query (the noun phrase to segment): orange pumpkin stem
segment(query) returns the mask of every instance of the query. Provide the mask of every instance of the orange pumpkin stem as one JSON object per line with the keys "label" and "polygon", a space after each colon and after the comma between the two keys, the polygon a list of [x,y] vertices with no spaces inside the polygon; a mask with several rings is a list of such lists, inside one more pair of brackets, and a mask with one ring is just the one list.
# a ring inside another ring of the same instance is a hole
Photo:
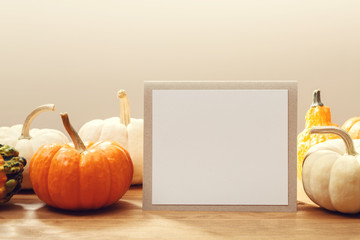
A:
{"label": "orange pumpkin stem", "polygon": [[120,101],[120,122],[126,126],[128,126],[129,125],[131,121],[130,108],[128,97],[125,90],[121,89],[123,90],[119,90],[117,95]]}
{"label": "orange pumpkin stem", "polygon": [[355,149],[353,141],[350,136],[346,131],[342,129],[337,127],[327,126],[323,126],[321,127],[315,127],[311,128],[310,132],[308,133],[313,134],[317,133],[322,134],[333,134],[337,135],[342,138],[343,141],[345,142],[347,154],[350,155],[354,156],[358,155],[358,154]]}
{"label": "orange pumpkin stem", "polygon": [[321,90],[315,90],[313,93],[313,101],[311,107],[323,106],[325,105],[321,102],[320,91]]}
{"label": "orange pumpkin stem", "polygon": [[34,109],[27,117],[24,122],[22,130],[21,135],[19,138],[19,140],[24,139],[31,139],[31,137],[29,133],[30,131],[30,126],[32,122],[35,118],[38,115],[43,112],[50,111],[54,111],[55,109],[55,105],[53,104],[44,104],[46,105],[42,105]]}
{"label": "orange pumpkin stem", "polygon": [[86,151],[86,147],[82,140],[76,131],[72,126],[70,123],[69,118],[67,113],[61,113],[60,116],[61,114],[62,121],[65,128],[72,140],[74,144],[76,150],[80,153]]}

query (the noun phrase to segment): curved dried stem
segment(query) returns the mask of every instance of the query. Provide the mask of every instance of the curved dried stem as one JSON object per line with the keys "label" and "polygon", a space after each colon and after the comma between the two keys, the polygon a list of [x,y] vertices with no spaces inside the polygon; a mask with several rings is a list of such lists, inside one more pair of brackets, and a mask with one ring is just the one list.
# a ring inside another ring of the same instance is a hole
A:
{"label": "curved dried stem", "polygon": [[319,133],[320,134],[334,134],[339,136],[345,143],[346,147],[346,151],[348,155],[352,155],[354,156],[358,154],[355,149],[353,141],[348,133],[344,130],[340,128],[331,126],[324,126],[322,127],[318,126],[320,127],[315,127],[311,128],[310,133],[311,134]]}
{"label": "curved dried stem", "polygon": [[34,109],[27,117],[24,122],[22,130],[21,135],[18,140],[23,139],[31,139],[31,137],[29,133],[30,131],[30,126],[32,122],[36,117],[38,115],[43,112],[50,111],[54,111],[55,109],[55,105],[53,104],[44,104],[46,105],[42,105]]}

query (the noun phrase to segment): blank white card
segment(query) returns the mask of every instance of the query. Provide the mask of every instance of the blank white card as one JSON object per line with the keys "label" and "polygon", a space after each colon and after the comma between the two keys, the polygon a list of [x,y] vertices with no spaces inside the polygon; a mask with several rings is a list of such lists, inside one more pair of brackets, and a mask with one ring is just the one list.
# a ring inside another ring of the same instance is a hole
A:
{"label": "blank white card", "polygon": [[288,205],[288,89],[235,89],[233,90],[153,90],[152,95],[152,204],[209,205]]}

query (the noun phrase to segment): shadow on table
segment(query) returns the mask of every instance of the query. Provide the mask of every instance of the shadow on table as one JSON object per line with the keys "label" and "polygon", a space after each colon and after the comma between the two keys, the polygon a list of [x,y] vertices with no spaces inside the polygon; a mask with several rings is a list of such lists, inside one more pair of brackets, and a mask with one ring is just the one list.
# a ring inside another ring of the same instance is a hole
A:
{"label": "shadow on table", "polygon": [[127,211],[133,207],[131,203],[127,202],[128,201],[119,200],[118,202],[111,205],[107,207],[95,210],[84,210],[76,211],[68,210],[64,210],[52,207],[48,205],[44,205],[44,206],[36,210],[37,218],[40,219],[47,219],[50,217],[66,218],[73,217],[94,217],[99,218],[113,216],[111,217],[116,217],[117,215],[122,214]]}
{"label": "shadow on table", "polygon": [[0,205],[0,215],[1,217],[4,213],[9,212],[13,212],[11,213],[16,212],[23,212],[23,207],[16,204],[14,203],[8,202],[3,205]]}
{"label": "shadow on table", "polygon": [[[18,216],[19,214],[24,212],[24,207],[18,204],[19,201],[12,198],[9,201],[2,205],[0,205],[0,216],[3,216],[6,212],[10,212],[12,213],[16,212]],[[28,191],[27,189],[26,191],[20,190],[21,194],[33,194],[35,193],[31,190]],[[22,215],[24,215],[23,213]]]}
{"label": "shadow on table", "polygon": [[20,220],[25,218],[26,214],[23,207],[14,203],[10,202],[8,202],[3,205],[0,206],[0,229],[2,225],[9,221],[11,222]]}
{"label": "shadow on table", "polygon": [[354,214],[348,214],[337,212],[331,211],[324,208],[318,206],[314,204],[309,204],[305,202],[299,201],[297,201],[297,212],[298,214],[317,215],[317,217],[321,218],[321,217],[330,219],[337,218],[360,218],[360,213]]}
{"label": "shadow on table", "polygon": [[132,210],[135,206],[130,202],[121,200],[116,203],[108,207],[96,210],[82,211],[72,211],[57,209],[48,205],[45,205],[35,211],[36,220],[42,228],[41,231],[54,232],[61,232],[63,236],[68,236],[69,239],[73,239],[74,233],[78,236],[81,236],[85,238],[89,237],[89,233],[95,234],[107,234],[112,232],[114,228],[114,223],[116,228],[121,226],[124,227],[130,224],[127,219],[133,215]]}
{"label": "shadow on table", "polygon": [[35,194],[33,190],[31,189],[22,189],[17,193],[20,194],[27,195],[31,194]]}

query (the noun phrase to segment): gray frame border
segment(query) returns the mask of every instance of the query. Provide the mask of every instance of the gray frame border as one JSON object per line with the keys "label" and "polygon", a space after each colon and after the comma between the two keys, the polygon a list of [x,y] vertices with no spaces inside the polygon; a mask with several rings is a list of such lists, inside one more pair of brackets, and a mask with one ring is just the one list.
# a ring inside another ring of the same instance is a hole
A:
{"label": "gray frame border", "polygon": [[[146,81],[144,84],[144,153],[143,176],[143,210],[164,210],[171,211],[175,210],[186,211],[238,211],[281,212],[292,212],[297,210],[297,163],[297,81],[171,81]],[[176,205],[166,205],[152,204],[152,90],[172,90],[176,89],[193,90],[212,90],[217,89],[221,90],[230,89],[288,89],[288,180],[288,205]]]}

